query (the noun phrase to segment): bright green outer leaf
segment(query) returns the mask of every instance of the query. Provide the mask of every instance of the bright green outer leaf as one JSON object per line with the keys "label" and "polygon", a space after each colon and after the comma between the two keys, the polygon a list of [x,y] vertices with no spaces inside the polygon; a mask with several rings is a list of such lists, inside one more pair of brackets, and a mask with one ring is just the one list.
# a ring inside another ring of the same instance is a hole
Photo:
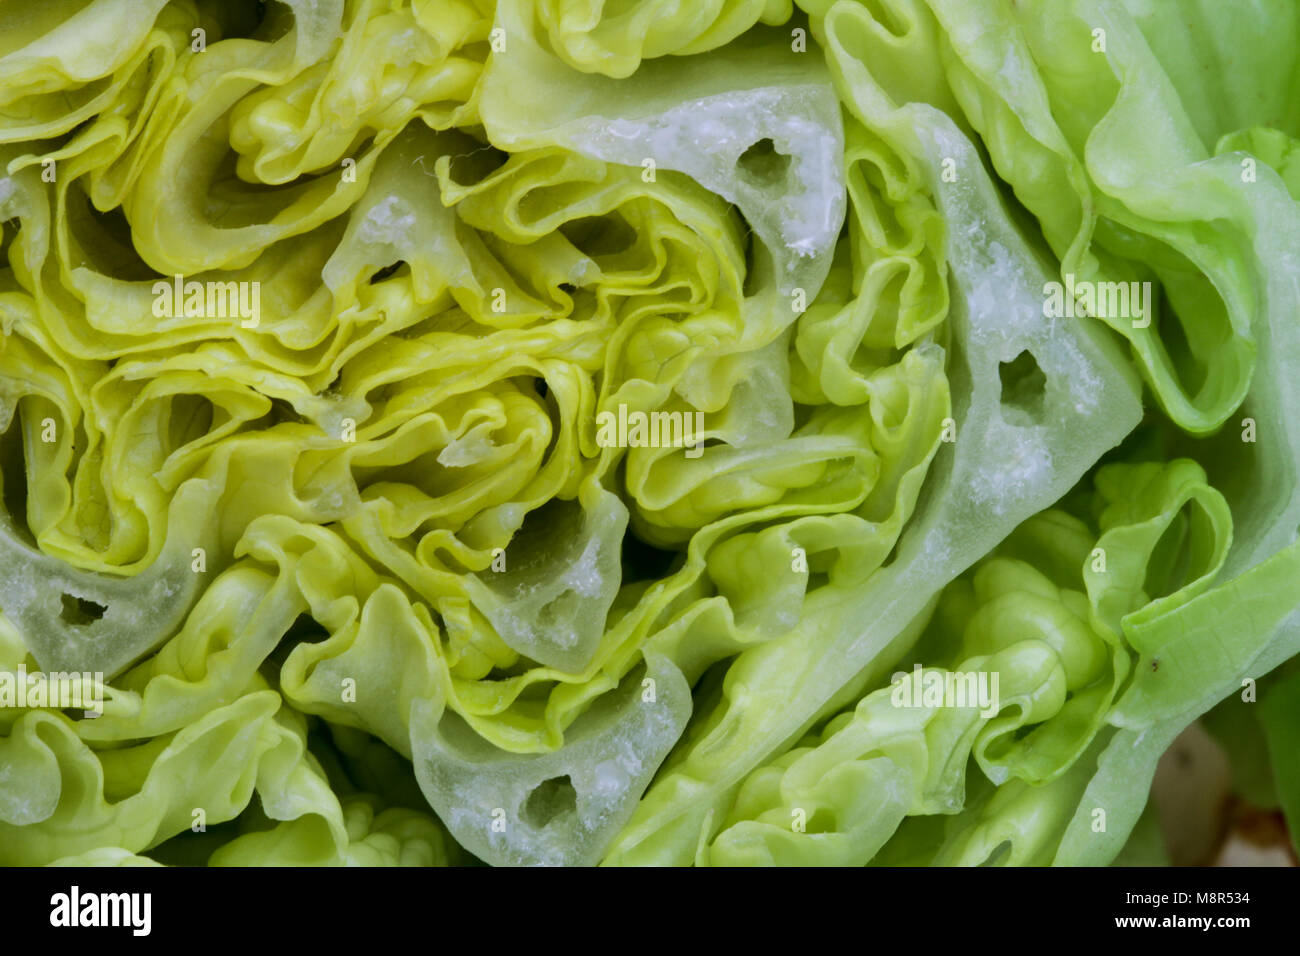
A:
{"label": "bright green outer leaf", "polygon": [[1292,845],[1300,850],[1300,751],[1300,672],[1293,670],[1268,684],[1266,693],[1260,700],[1260,721],[1264,730],[1278,795],[1292,836]]}
{"label": "bright green outer leaf", "polygon": [[1243,699],[1244,690],[1239,694],[1231,694],[1201,717],[1198,722],[1208,731],[1221,747],[1229,762],[1233,791],[1255,807],[1276,808],[1278,803],[1267,741],[1258,718],[1258,691],[1253,698]]}
{"label": "bright green outer leaf", "polygon": [[[1224,436],[1228,455],[1207,461],[1217,487],[1222,487],[1234,512],[1236,544],[1225,565],[1225,574],[1237,579],[1202,596],[1198,608],[1223,610],[1208,621],[1208,638],[1235,650],[1217,671],[1199,670],[1205,677],[1204,691],[1189,683],[1181,688],[1184,710],[1180,717],[1166,717],[1172,707],[1165,707],[1148,726],[1139,726],[1135,713],[1129,712],[1134,725],[1115,734],[1056,861],[1062,863],[1106,861],[1132,820],[1162,752],[1184,726],[1227,695],[1239,692],[1244,678],[1257,679],[1300,650],[1300,616],[1292,611],[1300,601],[1294,582],[1295,528],[1300,522],[1300,501],[1296,493],[1296,477],[1300,472],[1300,444],[1294,411],[1300,404],[1293,371],[1300,358],[1300,332],[1293,319],[1300,297],[1295,255],[1300,245],[1300,206],[1285,199],[1288,184],[1292,199],[1300,198],[1287,157],[1294,146],[1269,134],[1248,139],[1225,137],[1218,150],[1260,144],[1258,177],[1246,192],[1256,255],[1256,268],[1264,275],[1266,312],[1257,325],[1261,359],[1244,412],[1263,436],[1258,444],[1239,443],[1243,431],[1234,428]],[[1223,182],[1240,182],[1241,155],[1226,154],[1212,162]],[[1094,834],[1088,830],[1086,812],[1098,806],[1110,807],[1110,833]],[[1164,625],[1169,635],[1178,635],[1188,619],[1177,615]]]}
{"label": "bright green outer leaf", "polygon": [[1169,866],[1170,861],[1154,803],[1149,803],[1135,826],[1127,842],[1111,865],[1119,867],[1146,867]]}
{"label": "bright green outer leaf", "polygon": [[[1294,581],[1300,570],[1300,544],[1295,544],[1240,576],[1202,595],[1145,627],[1130,639],[1141,653],[1132,685],[1120,703],[1113,721],[1121,725],[1098,760],[1096,775],[1089,783],[1055,857],[1055,863],[1095,865],[1108,862],[1116,854],[1140,814],[1159,757],[1186,725],[1229,693],[1240,690],[1243,677],[1260,677],[1300,650],[1300,614]],[[1107,831],[1097,833],[1090,824],[1096,809],[1106,810]]]}
{"label": "bright green outer leaf", "polygon": [[1123,5],[1135,21],[1178,95],[1181,107],[1187,113],[1207,149],[1213,149],[1220,136],[1250,127],[1267,126],[1293,137],[1300,136],[1300,52],[1294,40],[1300,33],[1300,10],[1287,0],[1265,0],[1235,7],[1209,0],[1123,0]]}
{"label": "bright green outer leaf", "polygon": [[1239,544],[1226,565],[1230,574],[1243,571],[1292,542],[1300,521],[1300,425],[1294,410],[1300,407],[1300,386],[1293,372],[1300,360],[1300,328],[1293,320],[1300,303],[1300,167],[1297,163],[1297,140],[1266,133],[1243,140],[1230,136],[1221,139],[1215,164],[1225,178],[1241,175],[1241,153],[1225,153],[1249,145],[1261,164],[1249,194],[1257,269],[1264,276],[1267,311],[1256,327],[1261,351],[1251,393],[1242,409],[1241,430],[1229,429],[1227,439],[1246,438],[1246,428],[1255,425],[1256,444],[1232,444],[1232,454],[1207,463],[1233,507]]}
{"label": "bright green outer leaf", "polygon": [[[996,168],[1042,225],[1045,237],[1061,260],[1062,282],[1151,282],[1153,315],[1099,315],[1127,339],[1156,397],[1178,425],[1197,434],[1211,431],[1223,423],[1247,394],[1257,351],[1255,325],[1262,308],[1263,277],[1252,275],[1250,185],[1206,162],[1209,147],[1200,141],[1164,71],[1132,19],[1117,0],[1083,0],[1055,5],[996,2],[978,5],[938,2],[932,4],[952,49],[945,66],[953,91],[989,148]],[[1177,321],[1185,346],[1164,328]],[[1154,299],[1156,284],[1163,290],[1164,306]]]}

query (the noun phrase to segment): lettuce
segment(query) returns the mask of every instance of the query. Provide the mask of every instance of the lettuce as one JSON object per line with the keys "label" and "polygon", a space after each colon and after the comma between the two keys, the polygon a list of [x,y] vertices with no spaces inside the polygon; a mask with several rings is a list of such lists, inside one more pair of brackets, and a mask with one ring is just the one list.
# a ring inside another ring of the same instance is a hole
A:
{"label": "lettuce", "polygon": [[[0,675],[73,672],[95,708],[0,697],[0,863],[23,865],[848,865],[1087,864],[1162,859],[1146,797],[1158,756],[1190,721],[1252,729],[1237,770],[1253,794],[1298,815],[1292,656],[1300,655],[1300,399],[1290,370],[1300,363],[1300,78],[1294,6],[1280,0],[1229,13],[1213,2],[979,0],[648,0],[617,4],[544,0],[284,0],[272,3],[13,2],[0,20]],[[953,704],[934,690],[995,678],[993,695]],[[1233,694],[1272,671],[1252,712]]]}

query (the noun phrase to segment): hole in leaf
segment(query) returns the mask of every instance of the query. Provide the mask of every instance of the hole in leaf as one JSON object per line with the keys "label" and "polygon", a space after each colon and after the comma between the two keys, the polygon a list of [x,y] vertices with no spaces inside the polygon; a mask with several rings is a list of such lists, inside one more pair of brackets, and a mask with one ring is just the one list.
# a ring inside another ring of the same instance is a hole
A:
{"label": "hole in leaf", "polygon": [[536,829],[544,827],[559,817],[571,812],[576,812],[576,792],[569,777],[566,775],[545,780],[535,788],[525,801],[521,814],[525,822]]}
{"label": "hole in leaf", "polygon": [[1031,353],[1023,350],[1013,361],[1000,363],[1001,399],[1004,407],[1019,411],[1035,422],[1042,417],[1045,399],[1046,377]]}
{"label": "hole in leaf", "polygon": [[90,600],[65,593],[61,596],[62,608],[60,616],[63,621],[71,626],[78,627],[88,626],[101,619],[108,608]]}
{"label": "hole in leaf", "polygon": [[392,276],[399,268],[405,264],[404,260],[399,260],[375,272],[370,279],[370,284],[376,284]]}
{"label": "hole in leaf", "polygon": [[758,185],[776,185],[784,181],[787,175],[791,161],[791,155],[778,152],[772,139],[765,138],[758,141],[746,149],[737,160],[737,167],[743,176]]}

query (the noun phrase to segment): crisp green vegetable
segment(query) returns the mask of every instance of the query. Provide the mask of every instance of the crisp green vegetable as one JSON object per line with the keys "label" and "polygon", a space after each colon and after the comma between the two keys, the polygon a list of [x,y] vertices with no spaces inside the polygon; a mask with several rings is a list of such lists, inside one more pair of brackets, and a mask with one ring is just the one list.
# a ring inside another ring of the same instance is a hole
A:
{"label": "crisp green vegetable", "polygon": [[[1199,715],[1252,741],[1235,762],[1245,790],[1300,815],[1294,665],[1240,692],[1300,652],[1300,145],[1300,13],[1286,0],[1233,9],[1205,0],[636,0],[283,0],[260,3],[11,0],[0,22],[0,863],[85,865],[814,864],[1088,864],[1161,859],[1146,798],[1157,757]],[[5,696],[4,676],[70,673],[95,706]]]}

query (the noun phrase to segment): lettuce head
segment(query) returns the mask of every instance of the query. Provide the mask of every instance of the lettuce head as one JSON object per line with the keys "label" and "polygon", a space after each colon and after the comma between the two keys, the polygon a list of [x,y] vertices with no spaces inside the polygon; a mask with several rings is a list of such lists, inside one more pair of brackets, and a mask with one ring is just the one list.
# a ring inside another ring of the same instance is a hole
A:
{"label": "lettuce head", "polygon": [[1112,864],[1143,846],[1154,766],[1174,738],[1198,717],[1258,743],[1233,771],[1300,833],[1300,383],[1300,8],[1288,0],[974,0],[8,0],[0,14],[0,863],[12,865],[843,865]]}

